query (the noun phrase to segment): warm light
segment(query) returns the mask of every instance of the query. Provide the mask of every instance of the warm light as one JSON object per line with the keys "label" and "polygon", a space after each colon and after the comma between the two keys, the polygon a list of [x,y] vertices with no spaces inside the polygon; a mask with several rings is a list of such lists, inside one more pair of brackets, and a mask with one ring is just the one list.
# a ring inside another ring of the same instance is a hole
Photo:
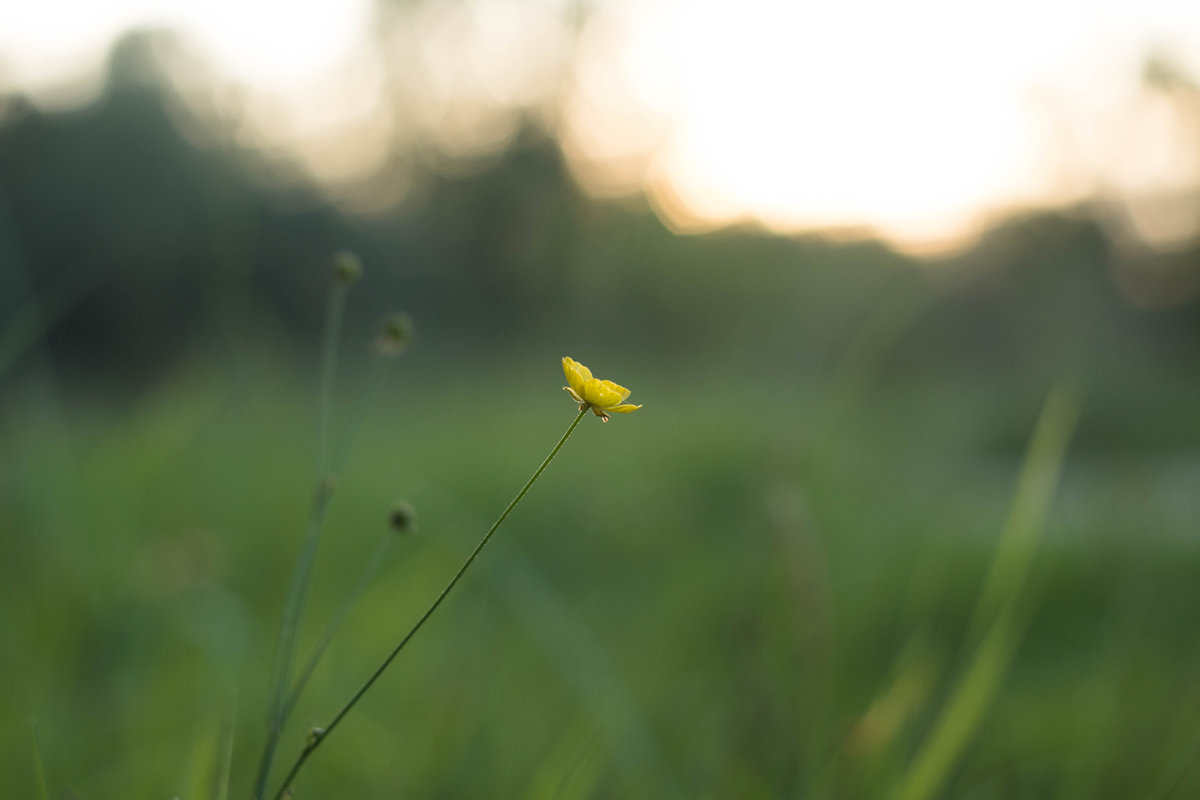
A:
{"label": "warm light", "polygon": [[[1200,42],[1200,9],[1156,8],[1155,2],[1100,9],[1086,2],[1047,3],[1022,0],[997,6],[930,0],[899,4],[864,0],[817,4],[745,0],[735,5],[663,0],[611,5],[587,33],[602,39],[605,47],[584,47],[577,70],[580,96],[568,114],[569,153],[592,161],[603,156],[603,142],[636,142],[662,127],[645,177],[652,203],[675,230],[695,230],[750,217],[782,232],[832,226],[874,228],[910,247],[953,246],[996,212],[1015,206],[1070,201],[1086,187],[1065,180],[1051,145],[1063,114],[1077,120],[1069,104],[1080,99],[1115,110],[1127,106],[1152,24],[1167,24]],[[1161,162],[1153,143],[1143,150],[1143,161]],[[629,153],[617,153],[617,165],[629,162]],[[1094,173],[1096,163],[1078,166]]]}
{"label": "warm light", "polygon": [[360,41],[369,19],[370,0],[309,0],[299,3],[282,0],[205,0],[40,0],[36,2],[15,2],[0,4],[0,51],[15,75],[2,76],[21,84],[42,87],[77,77],[81,65],[99,63],[112,39],[131,28],[157,28],[181,30],[197,41],[229,76],[263,87],[293,85],[334,65]]}
{"label": "warm light", "polygon": [[45,0],[0,5],[0,83],[40,92],[70,84],[76,99],[95,87],[79,77],[98,69],[110,40],[129,27],[179,28],[244,105],[222,116],[236,139],[288,154],[328,186],[366,182],[408,144],[431,143],[452,159],[468,159],[506,146],[516,129],[516,109],[530,106],[556,125],[573,172],[591,192],[608,196],[644,191],[664,221],[677,231],[696,231],[745,220],[787,232],[824,228],[876,230],[911,250],[959,245],[997,214],[1016,207],[1067,203],[1102,192],[1140,199],[1128,212],[1132,226],[1164,241],[1192,235],[1179,209],[1160,210],[1161,197],[1186,197],[1200,182],[1197,140],[1171,99],[1145,92],[1140,67],[1152,45],[1183,59],[1182,67],[1200,75],[1200,4],[1167,0],[1012,0],[1003,4],[964,3],[959,0],[784,2],[777,0],[611,0],[590,5],[592,13],[577,31],[568,5],[556,0],[474,0],[470,2],[376,6],[368,0],[208,0]]}

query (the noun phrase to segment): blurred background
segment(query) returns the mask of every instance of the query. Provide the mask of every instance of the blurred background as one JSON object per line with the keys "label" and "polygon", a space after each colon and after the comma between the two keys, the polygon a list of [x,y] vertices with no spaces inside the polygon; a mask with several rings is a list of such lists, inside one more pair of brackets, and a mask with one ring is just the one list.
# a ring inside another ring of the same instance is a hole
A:
{"label": "blurred background", "polygon": [[215,797],[230,752],[229,797],[249,797],[264,737],[272,654],[312,495],[321,333],[334,251],[358,252],[366,275],[350,293],[333,416],[341,443],[360,411],[377,319],[395,308],[410,312],[419,333],[362,419],[330,509],[300,643],[310,648],[377,546],[397,497],[416,507],[420,530],[401,536],[316,673],[282,741],[284,767],[397,641],[572,420],[558,360],[567,354],[629,387],[643,410],[602,425],[590,416],[440,612],[300,775],[297,797],[792,798],[1193,797],[1200,782],[1200,5],[1165,0],[848,3],[515,0],[45,1],[0,6],[0,712],[0,782],[13,797],[59,797]]}

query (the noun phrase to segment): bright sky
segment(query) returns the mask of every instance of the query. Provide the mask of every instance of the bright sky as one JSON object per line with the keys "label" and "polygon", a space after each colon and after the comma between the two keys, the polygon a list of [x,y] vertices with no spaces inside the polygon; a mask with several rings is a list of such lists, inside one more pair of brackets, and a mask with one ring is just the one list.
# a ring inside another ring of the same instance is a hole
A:
{"label": "bright sky", "polygon": [[[72,81],[102,65],[108,45],[121,33],[133,27],[175,29],[195,38],[219,65],[237,77],[265,86],[284,86],[333,68],[360,40],[367,28],[370,0],[204,0],[37,0],[33,2],[12,1],[0,4],[0,80],[45,91]],[[280,31],[280,22],[286,20],[286,36]]]}
{"label": "bright sky", "polygon": [[[560,124],[566,150],[584,183],[600,193],[644,189],[664,219],[679,230],[693,230],[749,218],[781,230],[871,227],[913,247],[938,247],[969,234],[989,216],[1017,205],[1067,203],[1103,183],[1141,192],[1186,188],[1200,179],[1194,148],[1179,139],[1174,113],[1139,92],[1140,65],[1151,46],[1162,49],[1200,76],[1200,3],[1195,0],[1007,0],[1003,4],[953,0],[740,0],[736,4],[698,0],[611,0],[594,4],[596,13],[582,31],[573,68],[565,72],[551,38],[566,27],[546,23],[562,9],[556,0],[468,0],[447,11],[422,11],[420,35],[425,78],[447,97],[460,93],[499,107],[529,100],[532,85],[563,100]],[[312,158],[347,147],[308,147],[306,130],[377,143],[356,149],[355,171],[367,170],[387,149],[370,131],[383,82],[362,60],[372,12],[369,0],[42,0],[0,5],[0,82],[41,93],[50,102],[100,64],[112,37],[134,25],[181,29],[211,58],[223,75],[306,123],[273,127],[274,144]],[[462,124],[444,97],[438,124]]]}

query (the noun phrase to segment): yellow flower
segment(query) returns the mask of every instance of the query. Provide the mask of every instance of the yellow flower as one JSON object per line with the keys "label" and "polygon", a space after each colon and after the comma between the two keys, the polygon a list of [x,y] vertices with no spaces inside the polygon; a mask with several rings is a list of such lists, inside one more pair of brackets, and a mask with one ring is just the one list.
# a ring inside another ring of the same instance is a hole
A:
{"label": "yellow flower", "polygon": [[588,368],[568,357],[564,357],[562,361],[564,373],[569,385],[564,388],[580,406],[580,410],[591,409],[602,421],[607,422],[609,413],[629,413],[643,406],[624,403],[631,391],[611,381],[596,379]]}

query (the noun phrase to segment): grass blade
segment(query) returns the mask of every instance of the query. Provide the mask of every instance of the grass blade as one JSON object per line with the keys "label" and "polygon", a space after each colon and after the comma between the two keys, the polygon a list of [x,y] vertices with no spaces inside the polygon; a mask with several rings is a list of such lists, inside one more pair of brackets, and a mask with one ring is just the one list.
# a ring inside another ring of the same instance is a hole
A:
{"label": "grass blade", "polygon": [[1018,609],[1027,574],[1061,472],[1068,444],[1078,418],[1080,402],[1076,391],[1062,382],[1053,389],[1041,413],[1026,456],[1008,520],[976,610],[970,642],[979,636],[975,652],[905,777],[892,795],[897,800],[927,800],[937,795],[975,733],[1007,673],[1024,625]]}
{"label": "grass blade", "polygon": [[36,778],[38,787],[38,797],[41,800],[49,800],[48,781],[47,783],[45,768],[41,750],[38,727],[36,718],[30,718],[30,724],[34,758]]}

